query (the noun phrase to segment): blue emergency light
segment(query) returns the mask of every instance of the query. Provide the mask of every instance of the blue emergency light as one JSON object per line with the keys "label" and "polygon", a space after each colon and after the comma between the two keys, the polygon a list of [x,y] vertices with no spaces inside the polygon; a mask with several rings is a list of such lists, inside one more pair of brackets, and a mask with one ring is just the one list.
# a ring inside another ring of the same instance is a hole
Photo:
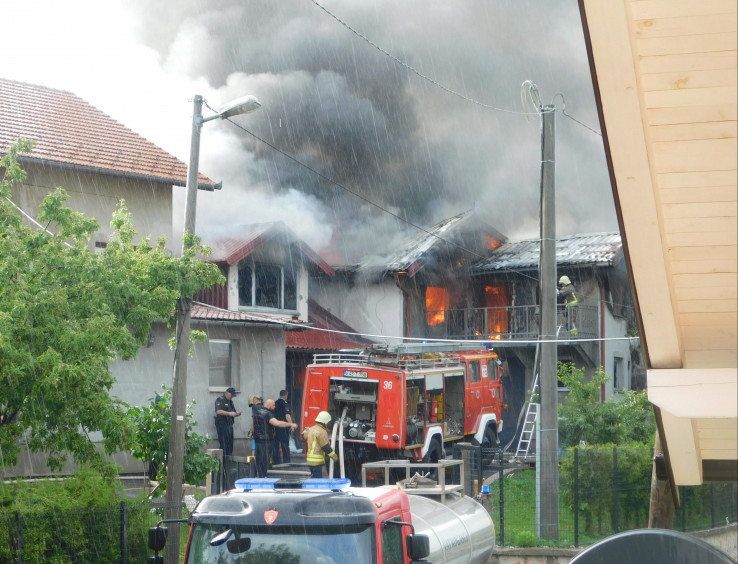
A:
{"label": "blue emergency light", "polygon": [[[303,481],[298,484],[293,481],[287,483],[281,486],[283,490],[286,486],[293,489],[301,488],[305,490],[322,491],[342,491],[347,489],[351,484],[350,479],[330,478],[311,478]],[[281,478],[242,478],[235,481],[235,488],[244,491],[266,491],[280,489],[280,484]]]}
{"label": "blue emergency light", "polygon": [[246,491],[253,490],[275,490],[275,483],[281,479],[279,478],[243,478],[236,480],[235,485],[236,488]]}
{"label": "blue emergency light", "polygon": [[334,491],[342,491],[347,489],[352,484],[349,478],[311,478],[302,482],[302,489],[309,490]]}

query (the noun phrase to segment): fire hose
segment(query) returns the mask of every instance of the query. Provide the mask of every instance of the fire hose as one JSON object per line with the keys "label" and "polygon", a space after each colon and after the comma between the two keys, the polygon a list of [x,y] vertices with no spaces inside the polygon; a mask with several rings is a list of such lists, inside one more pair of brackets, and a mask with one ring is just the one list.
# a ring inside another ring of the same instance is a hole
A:
{"label": "fire hose", "polygon": [[[343,428],[343,424],[347,411],[347,407],[344,407],[341,414],[340,420],[334,423],[331,439],[331,448],[335,453],[336,449],[336,437],[338,432],[339,450],[338,454],[340,466],[340,477],[345,479],[344,455]],[[333,477],[334,473],[334,461],[331,457],[329,464],[329,477]]]}

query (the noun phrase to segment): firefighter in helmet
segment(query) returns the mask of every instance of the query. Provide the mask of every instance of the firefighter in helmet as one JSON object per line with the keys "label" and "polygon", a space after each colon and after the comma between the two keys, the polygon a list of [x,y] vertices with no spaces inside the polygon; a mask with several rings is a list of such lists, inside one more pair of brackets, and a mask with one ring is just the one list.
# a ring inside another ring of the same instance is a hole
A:
{"label": "firefighter in helmet", "polygon": [[330,414],[325,411],[321,411],[316,417],[314,426],[305,429],[302,434],[306,447],[306,460],[311,472],[311,478],[323,478],[323,467],[326,461],[325,456],[329,456],[334,460],[338,460],[338,457],[331,447],[329,443],[327,427],[331,420]]}
{"label": "firefighter in helmet", "polygon": [[559,282],[559,288],[557,291],[558,295],[563,299],[565,310],[565,320],[566,328],[572,336],[576,336],[578,332],[576,325],[576,310],[574,307],[579,303],[576,295],[574,286],[568,276],[565,275],[560,277]]}

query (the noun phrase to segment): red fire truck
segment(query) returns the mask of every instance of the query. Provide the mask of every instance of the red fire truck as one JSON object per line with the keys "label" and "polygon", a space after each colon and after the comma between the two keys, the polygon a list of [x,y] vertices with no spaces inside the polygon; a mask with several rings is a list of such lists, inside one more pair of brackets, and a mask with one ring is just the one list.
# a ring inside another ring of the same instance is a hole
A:
{"label": "red fire truck", "polygon": [[303,395],[302,427],[312,426],[319,411],[328,411],[337,420],[340,427],[339,441],[350,476],[358,474],[363,463],[382,459],[405,458],[416,461],[436,462],[445,456],[445,447],[450,443],[464,440],[485,446],[494,446],[502,426],[501,410],[503,406],[501,374],[503,365],[494,351],[458,344],[400,344],[396,345],[374,345],[360,352],[345,352],[315,355],[314,362],[307,367]]}

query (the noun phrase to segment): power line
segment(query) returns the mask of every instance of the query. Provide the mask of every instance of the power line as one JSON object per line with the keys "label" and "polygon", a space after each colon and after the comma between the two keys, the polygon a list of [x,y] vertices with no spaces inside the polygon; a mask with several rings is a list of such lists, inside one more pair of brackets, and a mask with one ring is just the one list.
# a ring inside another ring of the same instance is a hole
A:
{"label": "power line", "polygon": [[[401,60],[371,40],[363,34],[355,29],[349,24],[334,14],[324,6],[319,3],[315,0],[310,1],[329,16],[365,42],[398,64],[424,80],[438,87],[448,93],[458,97],[468,102],[479,106],[488,109],[516,115],[537,115],[539,112],[516,111],[480,102],[446,86],[422,73],[410,65]],[[601,137],[602,134],[578,120],[566,112],[564,106],[563,115]]]}
{"label": "power line", "polygon": [[398,64],[425,80],[453,95],[461,98],[471,103],[485,108],[512,114],[521,115],[528,115],[528,112],[515,111],[487,104],[471,98],[452,89],[425,75],[410,65],[401,60],[387,51],[353,28],[348,23],[341,19],[315,0],[310,1],[321,9],[328,15],[361,39],[391,59]]}
{"label": "power line", "polygon": [[[322,179],[340,188],[402,222],[447,244],[457,248],[471,255],[480,259],[488,259],[489,257],[482,255],[454,242],[444,238],[408,220],[376,203],[362,195],[320,172],[307,164],[302,162],[246,128],[228,118],[224,118],[230,123],[300,166],[305,168]],[[501,272],[505,272],[518,275],[536,281],[539,279],[521,272],[501,268]]]}
{"label": "power line", "polygon": [[[533,344],[544,343],[551,343],[566,344],[588,342],[630,341],[639,340],[639,337],[578,338],[574,339],[510,339],[506,340],[498,339],[452,339],[409,337],[352,332],[316,327],[302,323],[296,323],[291,321],[275,319],[271,317],[261,316],[258,312],[241,313],[256,321],[261,321],[308,330],[317,331],[345,336],[363,337],[373,339],[439,343],[461,344],[469,343],[490,344],[493,349],[495,343]],[[232,311],[208,304],[201,305],[227,313],[235,313]]]}

